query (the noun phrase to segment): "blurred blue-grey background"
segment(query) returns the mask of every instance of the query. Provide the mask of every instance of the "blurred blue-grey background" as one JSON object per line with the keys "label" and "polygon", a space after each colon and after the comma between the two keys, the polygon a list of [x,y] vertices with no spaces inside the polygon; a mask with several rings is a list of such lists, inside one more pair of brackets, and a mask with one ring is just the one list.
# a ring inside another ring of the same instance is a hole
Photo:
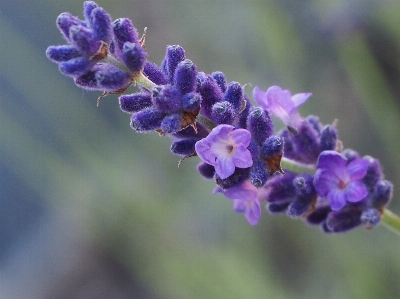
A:
{"label": "blurred blue-grey background", "polygon": [[[177,168],[179,158],[169,153],[170,139],[154,134],[138,135],[129,128],[129,115],[120,112],[116,96],[107,96],[96,109],[96,100],[100,93],[83,91],[74,86],[72,80],[59,74],[56,65],[47,60],[44,53],[48,45],[65,43],[54,23],[58,15],[65,10],[82,17],[82,0],[0,0],[0,298],[5,299],[180,298],[400,298],[400,239],[381,226],[369,232],[361,228],[343,235],[327,235],[301,221],[264,213],[258,226],[250,227],[242,215],[232,213],[232,203],[221,195],[212,195],[213,183],[202,179],[196,172],[197,158],[187,159]],[[272,85],[278,85],[295,93],[312,91],[313,95],[301,110],[303,115],[317,114],[324,123],[331,123],[337,118],[340,137],[345,146],[380,159],[388,179],[398,186],[400,182],[400,1],[261,0],[257,1],[223,0],[98,0],[113,18],[130,17],[140,32],[148,26],[146,44],[150,60],[160,64],[167,44],[178,44],[184,47],[188,58],[195,62],[198,69],[207,73],[219,70],[224,72],[229,80],[252,84],[245,89],[249,96],[256,85],[265,90]],[[397,190],[390,208],[400,214],[400,202]]]}

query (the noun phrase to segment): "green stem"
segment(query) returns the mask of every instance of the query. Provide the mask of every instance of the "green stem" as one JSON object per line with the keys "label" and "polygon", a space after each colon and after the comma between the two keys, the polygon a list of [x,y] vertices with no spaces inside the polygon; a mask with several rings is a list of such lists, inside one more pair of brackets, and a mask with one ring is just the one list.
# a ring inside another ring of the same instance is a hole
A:
{"label": "green stem", "polygon": [[127,66],[113,56],[109,54],[107,54],[107,55],[102,61],[110,64],[130,74],[132,74],[132,73],[127,67]]}
{"label": "green stem", "polygon": [[140,72],[133,74],[133,80],[138,84],[139,84],[150,91],[157,85],[148,78],[141,72]]}
{"label": "green stem", "polygon": [[299,173],[305,173],[314,174],[315,172],[315,167],[312,165],[308,165],[299,163],[289,159],[285,157],[282,157],[281,162],[281,166],[282,168],[292,172]]}
{"label": "green stem", "polygon": [[199,114],[196,119],[197,122],[201,124],[207,129],[210,131],[217,126],[216,125],[213,121],[212,121],[203,115],[201,114]]}
{"label": "green stem", "polygon": [[389,210],[388,209],[384,209],[382,216],[382,221],[381,223],[387,227],[387,228],[396,233],[399,235],[400,235],[400,217],[395,214]]}
{"label": "green stem", "polygon": [[136,83],[141,85],[145,88],[151,91],[153,87],[157,85],[148,78],[141,72],[134,73],[129,70],[125,64],[124,64],[113,56],[109,54],[102,60],[105,62],[111,64],[120,69],[132,75],[132,81]]}

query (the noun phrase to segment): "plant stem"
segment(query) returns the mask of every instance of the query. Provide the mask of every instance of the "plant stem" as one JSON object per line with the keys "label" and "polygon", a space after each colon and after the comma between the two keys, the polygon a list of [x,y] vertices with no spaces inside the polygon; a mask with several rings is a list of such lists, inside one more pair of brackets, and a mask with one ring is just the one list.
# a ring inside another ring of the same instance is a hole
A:
{"label": "plant stem", "polygon": [[388,209],[384,209],[381,222],[383,224],[389,229],[394,232],[400,235],[400,217],[395,214],[389,210]]}
{"label": "plant stem", "polygon": [[139,84],[150,91],[157,85],[148,78],[141,72],[140,72],[133,74],[133,80],[138,84]]}
{"label": "plant stem", "polygon": [[124,64],[113,56],[109,54],[107,56],[103,61],[109,63],[122,70],[132,75],[132,81],[136,83],[142,85],[142,86],[150,91],[153,90],[151,89],[157,85],[149,79],[141,72],[134,73],[129,70],[126,66],[125,64]]}
{"label": "plant stem", "polygon": [[305,173],[314,174],[315,172],[315,167],[312,165],[308,165],[299,163],[284,157],[282,157],[281,162],[281,167],[284,169],[297,173]]}

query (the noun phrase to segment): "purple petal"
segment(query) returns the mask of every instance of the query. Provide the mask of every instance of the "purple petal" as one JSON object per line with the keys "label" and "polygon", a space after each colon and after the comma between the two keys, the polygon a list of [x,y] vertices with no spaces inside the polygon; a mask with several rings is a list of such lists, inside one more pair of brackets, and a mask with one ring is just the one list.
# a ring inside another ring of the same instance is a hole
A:
{"label": "purple petal", "polygon": [[369,168],[369,163],[367,160],[360,158],[359,158],[350,162],[347,166],[347,170],[352,179],[361,179],[367,174],[368,166]]}
{"label": "purple petal", "polygon": [[240,148],[236,148],[234,155],[232,158],[232,160],[235,166],[239,168],[247,168],[252,166],[253,164],[253,162],[251,154],[249,150],[245,148],[239,147]]}
{"label": "purple petal", "polygon": [[317,165],[317,169],[319,168],[328,169],[332,169],[345,168],[345,167],[347,163],[347,159],[342,155],[335,151],[330,150],[328,151],[323,151],[320,155],[318,159]]}
{"label": "purple petal", "polygon": [[277,106],[282,107],[288,114],[293,108],[294,110],[295,106],[291,98],[291,92],[287,90],[283,90],[281,87],[277,86],[272,86],[270,87],[269,87],[266,93],[268,104],[272,109],[272,106]]}
{"label": "purple petal", "polygon": [[230,199],[238,199],[241,201],[248,201],[255,200],[257,197],[257,193],[258,191],[256,187],[252,185],[249,181],[246,181],[241,184],[233,186],[225,190],[220,191],[217,187],[215,190],[217,192],[221,192],[227,197]]}
{"label": "purple petal", "polygon": [[287,122],[284,122],[286,125],[291,127],[297,129],[301,126],[303,120],[301,117],[300,113],[295,109],[293,109],[288,116],[288,120],[285,121]]}
{"label": "purple petal", "polygon": [[368,191],[365,185],[359,181],[353,181],[349,183],[345,190],[345,193],[347,201],[352,202],[356,202],[360,201],[368,195]]}
{"label": "purple petal", "polygon": [[205,162],[211,165],[215,165],[216,158],[217,158],[215,154],[211,149],[211,147],[207,139],[203,139],[196,142],[195,147],[196,152],[199,157]]}
{"label": "purple petal", "polygon": [[253,97],[254,99],[257,103],[259,105],[263,108],[266,109],[268,108],[268,104],[266,100],[266,93],[262,91],[262,90],[257,87],[259,86],[255,86],[255,87],[253,90]]}
{"label": "purple petal", "polygon": [[338,179],[329,172],[329,170],[323,169],[317,169],[317,170],[314,176],[314,186],[318,194],[322,197],[326,197],[327,194],[332,190],[338,188],[339,183]]}
{"label": "purple petal", "polygon": [[246,201],[245,201],[238,199],[234,199],[234,203],[233,208],[235,212],[240,213],[244,213],[246,210]]}
{"label": "purple petal", "polygon": [[219,135],[224,136],[228,135],[231,131],[235,129],[234,127],[230,125],[226,125],[222,124],[214,128],[213,129],[210,134],[211,135]]}
{"label": "purple petal", "polygon": [[247,220],[251,225],[255,225],[258,223],[261,213],[261,209],[258,200],[254,200],[256,201],[248,202],[246,203],[247,207],[247,208],[245,211],[245,216]]}
{"label": "purple petal", "polygon": [[230,134],[231,138],[235,141],[236,144],[240,144],[244,146],[244,147],[248,147],[250,143],[251,139],[251,135],[249,131],[245,129],[235,129],[237,130],[233,130]]}
{"label": "purple petal", "polygon": [[216,172],[221,179],[224,179],[230,176],[234,173],[235,169],[235,166],[233,162],[231,157],[225,158],[218,157],[215,163],[215,168]]}
{"label": "purple petal", "polygon": [[342,191],[337,189],[333,189],[328,193],[327,198],[330,204],[332,210],[337,211],[341,209],[345,206],[346,202],[345,197],[345,193]]}
{"label": "purple petal", "polygon": [[313,93],[299,93],[292,96],[291,99],[293,102],[295,107],[298,107],[306,101],[312,94]]}

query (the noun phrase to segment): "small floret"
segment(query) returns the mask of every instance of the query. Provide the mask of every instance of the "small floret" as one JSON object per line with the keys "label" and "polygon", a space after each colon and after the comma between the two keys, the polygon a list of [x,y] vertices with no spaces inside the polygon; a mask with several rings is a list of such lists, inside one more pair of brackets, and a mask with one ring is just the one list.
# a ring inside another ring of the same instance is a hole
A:
{"label": "small floret", "polygon": [[284,90],[278,86],[272,86],[265,92],[262,91],[256,86],[253,91],[253,96],[255,100],[261,107],[270,111],[274,115],[280,118],[284,123],[286,125],[295,129],[296,129],[300,122],[301,118],[297,108],[308,99],[311,95],[311,93],[302,93],[296,94],[292,96],[289,90]]}
{"label": "small floret", "polygon": [[331,206],[332,210],[336,211],[340,210],[345,206],[347,202],[359,202],[367,196],[368,190],[361,180],[367,173],[368,165],[368,161],[360,158],[349,162],[346,157],[335,151],[323,151],[318,158],[317,169],[314,178],[314,185],[317,192],[320,196],[327,199]]}
{"label": "small floret", "polygon": [[199,157],[205,162],[216,167],[216,172],[221,179],[225,179],[234,173],[235,167],[242,168],[249,168],[253,163],[250,151],[246,148],[250,145],[251,136],[250,132],[244,129],[236,129],[232,126],[228,125],[220,125],[215,127],[207,137],[201,140],[196,143],[196,151]]}

